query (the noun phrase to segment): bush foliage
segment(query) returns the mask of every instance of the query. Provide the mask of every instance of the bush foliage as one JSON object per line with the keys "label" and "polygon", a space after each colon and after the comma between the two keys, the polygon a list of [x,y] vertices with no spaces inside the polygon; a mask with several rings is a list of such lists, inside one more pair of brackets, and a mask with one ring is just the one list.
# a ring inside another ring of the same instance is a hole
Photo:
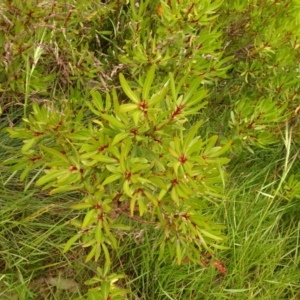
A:
{"label": "bush foliage", "polygon": [[[226,249],[223,228],[214,215],[207,212],[222,199],[226,175],[225,165],[231,161],[224,156],[228,152],[237,153],[245,148],[254,154],[258,147],[268,147],[281,142],[284,135],[287,155],[285,172],[289,170],[294,160],[289,158],[291,139],[297,140],[299,73],[299,39],[298,28],[300,8],[297,0],[217,1],[210,0],[113,1],[33,2],[4,1],[1,5],[2,16],[0,44],[3,49],[0,65],[1,108],[6,114],[15,103],[24,106],[23,121],[6,129],[10,137],[23,140],[22,149],[4,163],[14,172],[20,171],[20,181],[26,180],[26,190],[34,183],[51,194],[62,193],[77,193],[78,201],[72,208],[84,211],[84,218],[70,221],[79,230],[65,245],[64,252],[80,245],[87,249],[86,262],[100,259],[102,266],[97,269],[98,274],[86,283],[96,286],[88,291],[87,299],[122,299],[128,291],[113,283],[124,276],[111,272],[111,250],[119,247],[117,231],[131,229],[119,220],[120,213],[144,223],[163,233],[154,246],[160,249],[160,258],[167,256],[179,264],[187,260],[200,264],[203,250],[213,252],[217,249]],[[291,175],[285,184],[286,172],[275,193],[281,194],[287,199],[298,197],[299,183],[297,176]],[[204,134],[205,124],[216,110],[223,117],[220,126],[226,128],[226,136]]]}

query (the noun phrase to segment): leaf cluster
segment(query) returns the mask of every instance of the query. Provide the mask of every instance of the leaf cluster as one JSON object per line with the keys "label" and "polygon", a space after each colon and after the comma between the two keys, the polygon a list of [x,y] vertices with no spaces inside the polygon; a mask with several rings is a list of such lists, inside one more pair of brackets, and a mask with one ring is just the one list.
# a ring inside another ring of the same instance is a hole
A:
{"label": "leaf cluster", "polygon": [[[121,73],[119,83],[130,101],[120,105],[116,91],[106,93],[105,97],[96,91],[91,91],[92,101],[87,101],[85,107],[75,113],[67,103],[63,107],[50,110],[43,106],[33,105],[33,111],[20,127],[6,129],[12,138],[23,139],[24,145],[16,157],[4,162],[13,171],[22,170],[21,180],[25,179],[31,170],[40,169],[36,186],[41,186],[43,190],[50,189],[50,194],[74,192],[83,194],[83,200],[72,208],[86,211],[84,218],[73,220],[72,223],[79,231],[66,243],[64,251],[77,244],[90,249],[86,258],[86,262],[92,259],[98,260],[105,255],[104,275],[110,270],[110,250],[118,248],[115,230],[129,230],[128,226],[118,222],[118,215],[122,213],[132,218],[141,218],[147,223],[163,233],[162,238],[156,245],[160,247],[160,257],[163,258],[166,252],[180,264],[186,258],[199,263],[202,249],[212,252],[216,249],[224,249],[225,238],[221,233],[223,226],[215,223],[212,215],[207,214],[208,207],[222,197],[224,171],[222,166],[230,161],[222,156],[231,146],[231,142],[221,146],[216,146],[217,135],[204,140],[196,134],[203,121],[190,126],[188,116],[196,114],[206,105],[205,99],[207,92],[201,85],[201,78],[197,77],[192,81],[186,93],[180,94],[181,88],[191,78],[185,77],[176,85],[173,74],[158,88],[152,86],[155,76],[155,66],[152,66],[144,79],[141,91],[134,91]],[[94,119],[85,121],[84,111],[88,107],[95,115]]]}

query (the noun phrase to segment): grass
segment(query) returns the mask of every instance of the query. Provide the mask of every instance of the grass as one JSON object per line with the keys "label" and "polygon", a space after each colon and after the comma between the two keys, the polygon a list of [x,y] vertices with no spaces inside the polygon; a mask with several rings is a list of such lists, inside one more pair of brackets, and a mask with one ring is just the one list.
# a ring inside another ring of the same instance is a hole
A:
{"label": "grass", "polygon": [[[300,260],[299,256],[300,222],[300,202],[296,199],[286,201],[282,190],[290,173],[297,173],[299,169],[297,146],[292,144],[292,132],[287,128],[283,137],[283,144],[265,149],[257,149],[254,154],[244,151],[233,157],[230,164],[227,168],[228,180],[224,197],[218,207],[211,208],[220,222],[227,226],[228,250],[218,251],[214,257],[204,257],[204,264],[193,265],[188,262],[179,267],[167,258],[158,262],[158,251],[154,246],[158,237],[155,229],[131,220],[126,220],[133,228],[129,233],[121,237],[120,247],[113,257],[112,264],[114,271],[128,275],[119,284],[132,290],[133,294],[128,296],[130,300],[200,299],[218,300],[225,299],[233,299],[296,300],[300,299]],[[33,187],[29,182],[20,182],[17,174],[10,174],[5,167],[1,167],[0,175],[0,299],[58,299],[75,299],[87,291],[84,281],[95,275],[97,263],[84,264],[86,253],[83,249],[76,248],[63,255],[62,250],[65,243],[75,232],[73,227],[69,225],[69,220],[79,216],[68,209],[71,204],[78,202],[79,198],[76,193],[65,196],[50,196]],[[41,47],[36,46],[33,56],[33,63],[29,64],[28,55],[25,67],[26,78],[24,109],[21,113],[10,104],[8,114],[12,122],[16,124],[21,117],[22,113],[27,114],[30,109],[30,80],[34,80],[34,72],[39,63],[47,62]],[[205,121],[202,133],[204,137],[214,134],[227,136],[229,128],[223,128],[221,124],[228,124],[230,109],[221,99],[216,109],[202,116]],[[20,144],[0,131],[0,160],[4,161],[20,148]],[[220,263],[226,268],[226,274],[222,274],[213,264]],[[49,99],[59,98],[54,96],[57,84],[51,85]],[[80,99],[81,91],[74,88],[72,98]],[[0,126],[10,126],[6,119],[0,116]],[[65,288],[70,284],[76,283],[75,288]],[[39,42],[44,40],[44,30]]]}
{"label": "grass", "polygon": [[[272,149],[260,150],[254,155],[244,152],[234,159],[228,167],[229,179],[224,199],[216,210],[219,221],[227,225],[228,249],[217,253],[215,257],[207,258],[205,265],[194,266],[187,262],[181,266],[177,266],[167,258],[158,262],[158,251],[154,247],[157,236],[156,230],[129,220],[134,229],[121,238],[120,248],[113,258],[112,264],[115,271],[127,274],[126,280],[119,283],[125,287],[130,287],[133,293],[130,299],[239,299],[300,299],[299,245],[300,231],[299,215],[295,213],[297,207],[294,202],[288,203],[279,197],[271,198],[277,190],[281,175],[276,173],[278,169],[285,172],[285,159],[282,155],[282,146]],[[68,225],[68,221],[75,216],[68,207],[79,199],[75,194],[64,197],[51,197],[33,188],[24,192],[25,183],[20,183],[17,176],[11,177],[7,170],[2,169],[0,179],[2,183],[0,201],[1,208],[0,219],[0,246],[1,260],[0,291],[1,299],[57,299],[75,299],[80,295],[77,290],[62,290],[56,286],[49,285],[46,280],[49,276],[76,281],[81,292],[87,291],[83,282],[94,275],[96,264],[83,264],[86,252],[76,249],[64,255],[61,250],[66,240],[74,234],[74,229]],[[7,140],[7,136],[2,133],[1,161],[10,154],[12,149],[18,146],[14,141]],[[227,271],[226,275],[221,274],[213,265],[213,261],[222,261]],[[290,152],[294,151],[293,145],[290,144]],[[298,168],[296,160],[292,168]]]}

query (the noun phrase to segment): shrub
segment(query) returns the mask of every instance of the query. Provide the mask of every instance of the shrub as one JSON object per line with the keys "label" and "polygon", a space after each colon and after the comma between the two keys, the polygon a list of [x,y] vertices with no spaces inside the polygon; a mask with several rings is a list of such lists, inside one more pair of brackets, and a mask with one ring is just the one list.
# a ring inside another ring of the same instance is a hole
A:
{"label": "shrub", "polygon": [[74,113],[68,102],[60,108],[54,108],[50,111],[47,107],[34,104],[33,110],[28,119],[24,119],[24,126],[7,130],[13,138],[24,139],[24,145],[19,153],[20,157],[6,161],[13,171],[22,169],[21,180],[25,179],[31,170],[43,168],[43,175],[36,181],[36,185],[51,190],[50,194],[75,191],[82,194],[82,201],[74,205],[73,209],[82,209],[86,211],[84,219],[71,222],[78,228],[78,233],[67,242],[64,250],[68,251],[72,245],[79,245],[90,249],[85,262],[92,259],[98,260],[102,254],[106,259],[102,270],[98,270],[102,275],[97,279],[92,279],[89,283],[101,282],[101,291],[103,299],[107,299],[110,292],[114,296],[114,290],[109,289],[111,282],[120,276],[109,276],[110,264],[110,250],[118,247],[115,230],[130,230],[127,226],[118,222],[117,216],[121,212],[131,217],[141,218],[164,233],[164,238],[156,243],[160,250],[160,258],[166,256],[165,247],[168,246],[168,255],[180,264],[186,258],[199,264],[202,249],[209,251],[226,248],[221,244],[226,238],[221,234],[222,226],[214,223],[212,216],[205,213],[209,203],[222,196],[224,174],[223,167],[229,160],[221,156],[230,148],[231,143],[216,147],[217,135],[205,140],[196,135],[202,121],[190,126],[187,117],[197,113],[205,104],[206,90],[200,86],[202,78],[194,79],[185,93],[181,94],[182,86],[190,80],[187,76],[176,85],[172,73],[161,86],[152,86],[155,75],[155,65],[142,80],[143,84],[140,90],[133,91],[124,76],[120,74],[121,85],[130,102],[120,105],[115,91],[106,94],[105,98],[98,92],[92,91],[92,101],[85,104],[97,117],[91,121],[84,118],[84,108]]}
{"label": "shrub", "polygon": [[76,1],[74,5],[71,1],[59,1],[42,2],[30,1],[25,2],[15,1],[5,1],[0,4],[1,15],[0,48],[4,50],[0,55],[0,87],[3,93],[0,104],[4,110],[16,103],[25,105],[25,111],[30,102],[43,102],[57,100],[63,98],[82,97],[85,93],[78,92],[96,87],[100,89],[105,90],[112,80],[107,70],[111,63],[107,63],[105,54],[108,43],[106,39],[111,33],[110,19],[114,16],[119,1],[112,1],[108,4],[101,3],[101,1]]}
{"label": "shrub", "polygon": [[[257,147],[267,147],[282,140],[282,128],[286,128],[287,152],[284,174],[275,193],[288,198],[298,198],[299,182],[296,176],[287,177],[296,156],[289,160],[291,137],[298,137],[295,127],[298,119],[299,106],[297,102],[299,69],[294,63],[299,58],[297,1],[191,1],[130,1],[78,2],[75,6],[61,1],[40,3],[33,11],[33,3],[19,4],[9,1],[2,5],[3,17],[0,47],[5,48],[0,65],[0,79],[6,106],[15,101],[25,103],[24,118],[20,126],[7,129],[11,137],[24,140],[23,148],[13,157],[4,163],[13,171],[21,171],[20,180],[24,180],[33,175],[26,188],[36,180],[36,185],[52,194],[76,192],[81,199],[73,208],[84,211],[84,218],[70,221],[79,231],[66,243],[64,251],[79,245],[87,249],[86,263],[92,259],[101,261],[102,267],[97,269],[97,275],[86,283],[97,286],[89,291],[89,296],[104,299],[120,299],[128,292],[113,284],[125,275],[112,273],[110,252],[119,246],[117,231],[130,230],[127,224],[120,223],[120,213],[145,223],[163,233],[154,246],[159,247],[160,259],[166,255],[179,264],[187,260],[200,263],[202,250],[225,249],[222,228],[208,212],[208,208],[222,197],[225,178],[224,165],[230,161],[222,155],[229,149],[236,151],[246,148],[253,153]],[[224,139],[216,135],[203,138],[198,134],[204,126],[198,115],[204,112],[208,115],[221,104],[227,104],[226,114],[230,115],[221,125],[232,129]],[[48,96],[59,99],[63,94],[68,100],[39,103]],[[47,14],[51,25],[38,22],[42,15],[44,19]],[[30,115],[26,110],[29,98],[33,101]],[[91,89],[91,99],[86,96]]]}

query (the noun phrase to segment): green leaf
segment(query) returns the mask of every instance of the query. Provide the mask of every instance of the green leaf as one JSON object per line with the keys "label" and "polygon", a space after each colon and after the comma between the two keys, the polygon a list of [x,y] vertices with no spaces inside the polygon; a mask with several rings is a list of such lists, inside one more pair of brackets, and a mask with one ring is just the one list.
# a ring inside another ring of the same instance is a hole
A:
{"label": "green leaf", "polygon": [[44,185],[49,182],[52,181],[56,180],[58,177],[63,176],[67,174],[70,174],[69,170],[68,170],[62,169],[64,170],[57,170],[51,171],[47,174],[43,176],[36,182],[36,186],[39,186]]}
{"label": "green leaf", "polygon": [[177,161],[179,162],[175,162],[173,165],[175,175],[178,176],[178,170],[181,165],[181,162]]}
{"label": "green leaf", "polygon": [[65,193],[73,191],[78,191],[83,188],[83,184],[76,186],[65,186],[59,187],[54,189],[49,192],[49,195],[52,195],[60,193]]}
{"label": "green leaf", "polygon": [[193,127],[188,130],[188,134],[184,137],[183,148],[184,153],[186,154],[186,152],[189,146],[195,135],[198,131],[200,126],[203,124],[203,120],[199,120]]}
{"label": "green leaf", "polygon": [[199,104],[203,98],[204,99],[207,95],[207,91],[203,89],[201,89],[201,90],[195,93],[191,98],[186,105],[186,107],[190,107],[196,104]]}
{"label": "green leaf", "polygon": [[110,269],[111,263],[110,257],[108,249],[105,244],[102,244],[102,248],[105,256],[105,261],[103,270],[103,274],[105,277],[108,273]]}
{"label": "green leaf", "polygon": [[170,73],[169,76],[170,80],[170,84],[172,95],[172,97],[175,104],[177,100],[177,94],[178,96],[175,86],[175,82],[174,77],[172,73]]}
{"label": "green leaf", "polygon": [[85,101],[86,107],[87,105],[91,112],[92,112],[97,116],[101,116],[102,114],[100,111],[96,110],[92,104],[88,102],[86,102]]}
{"label": "green leaf", "polygon": [[176,256],[178,265],[180,265],[182,261],[182,251],[179,240],[177,240],[176,243]]}
{"label": "green leaf", "polygon": [[178,205],[179,205],[180,199],[179,201],[179,197],[177,193],[175,188],[172,188],[171,193],[171,197],[174,202]]}
{"label": "green leaf", "polygon": [[85,209],[93,207],[93,204],[89,203],[77,203],[79,204],[72,205],[71,208],[74,209],[78,210],[83,209]]}
{"label": "green leaf", "polygon": [[138,105],[137,104],[127,103],[129,104],[124,104],[120,105],[119,110],[122,113],[134,110],[138,108]]}
{"label": "green leaf", "polygon": [[219,236],[215,236],[217,235],[211,233],[211,232],[208,231],[203,229],[199,229],[199,230],[203,235],[208,237],[214,240],[218,241],[222,241],[225,239]]}
{"label": "green leaf", "polygon": [[40,139],[35,138],[31,138],[33,139],[27,140],[24,141],[24,145],[21,150],[22,153],[26,153],[27,152],[37,144],[37,141]]}
{"label": "green leaf", "polygon": [[[101,299],[101,294],[98,290],[94,290],[90,289],[87,294],[88,294],[88,298],[87,300],[97,300]],[[90,283],[90,281],[87,281],[89,285],[90,284],[96,284],[94,283]],[[82,300],[86,300],[87,299],[85,298]]]}
{"label": "green leaf", "polygon": [[105,180],[102,184],[102,186],[106,186],[105,185],[115,181],[122,177],[122,174],[118,173],[120,174],[114,174],[105,179]]}
{"label": "green leaf", "polygon": [[136,195],[130,199],[130,212],[132,217],[134,214],[134,213],[136,202],[137,198],[136,200]]}
{"label": "green leaf", "polygon": [[142,113],[139,109],[138,111],[135,111],[132,116],[134,123],[135,126],[138,126],[139,121]]}
{"label": "green leaf", "polygon": [[123,189],[125,193],[128,197],[132,198],[133,195],[132,195],[129,185],[129,181],[127,180],[125,180],[123,184]]}
{"label": "green leaf", "polygon": [[5,131],[9,133],[11,138],[18,138],[24,140],[24,139],[28,139],[32,138],[32,132],[24,129],[17,128],[11,129],[13,128],[5,128]]}
{"label": "green leaf", "polygon": [[106,281],[102,281],[101,284],[101,291],[102,299],[108,299],[109,294],[110,290],[110,282]]}
{"label": "green leaf", "polygon": [[56,150],[55,149],[46,147],[42,145],[40,145],[40,148],[49,154],[53,156],[53,160],[59,159],[69,164],[70,163],[66,156],[63,155],[63,154]]}
{"label": "green leaf", "polygon": [[91,209],[91,210],[87,212],[84,218],[82,225],[82,229],[86,228],[86,227],[91,225],[95,220],[95,216],[97,215],[97,211],[95,209]]}
{"label": "green leaf", "polygon": [[96,247],[95,255],[94,256],[94,260],[97,262],[99,260],[101,253],[101,244],[97,242]]}
{"label": "green leaf", "polygon": [[103,242],[104,236],[103,238],[102,224],[99,220],[95,228],[95,238],[97,243],[100,244]]}
{"label": "green leaf", "polygon": [[[187,147],[185,151],[185,155],[188,156],[192,155],[195,151],[197,155],[199,153],[200,153],[202,149],[203,142],[196,137],[196,138],[193,139],[189,145],[187,145]],[[190,161],[190,158],[189,159]]]}
{"label": "green leaf", "polygon": [[165,96],[168,90],[167,85],[168,87],[169,81],[167,81],[164,85],[162,89],[162,90],[157,93],[153,95],[152,96],[148,103],[149,103],[149,106],[154,106],[155,104],[160,102]]}
{"label": "green leaf", "polygon": [[147,213],[147,200],[143,198],[142,199],[138,199],[138,203],[140,216],[143,216],[146,211]]}
{"label": "green leaf", "polygon": [[114,138],[112,142],[111,146],[114,146],[115,145],[128,136],[129,136],[129,133],[125,132],[123,132],[118,134],[114,137]]}
{"label": "green leaf", "polygon": [[120,121],[114,117],[106,114],[102,114],[101,117],[109,122],[109,125],[118,129],[124,129],[122,130],[126,129],[126,126]]}
{"label": "green leaf", "polygon": [[153,186],[155,186],[157,188],[164,189],[162,190],[167,190],[167,187],[165,183],[161,178],[152,176],[150,177],[149,178],[149,179]]}
{"label": "green leaf", "polygon": [[93,156],[92,159],[100,162],[109,163],[114,163],[119,162],[116,159],[100,154]]}
{"label": "green leaf", "polygon": [[179,158],[180,155],[176,152],[173,148],[169,147],[169,153],[175,158]]}
{"label": "green leaf", "polygon": [[156,196],[149,192],[145,190],[144,192],[148,199],[150,199],[154,206],[157,206],[158,204],[158,200]]}
{"label": "green leaf", "polygon": [[103,107],[103,102],[101,94],[97,91],[92,90],[90,93],[93,99],[94,100],[92,100],[94,104],[98,110],[100,112],[104,110]]}
{"label": "green leaf", "polygon": [[204,141],[206,142],[206,145],[204,153],[205,155],[213,148],[216,143],[218,139],[218,136],[217,135],[213,135],[215,136],[211,136],[208,140]]}
{"label": "green leaf", "polygon": [[25,180],[25,179],[28,175],[32,168],[32,166],[27,164],[23,171],[22,172],[20,176],[20,180],[21,182]]}
{"label": "green leaf", "polygon": [[132,90],[128,84],[123,74],[121,72],[119,75],[119,79],[123,90],[128,97],[135,103],[138,104],[140,103],[140,99],[139,98]]}
{"label": "green leaf", "polygon": [[226,250],[230,249],[230,247],[217,244],[211,243],[210,246],[217,249],[222,250]]}
{"label": "green leaf", "polygon": [[132,227],[130,226],[119,223],[112,223],[110,226],[111,229],[123,230],[126,231],[131,230]]}
{"label": "green leaf", "polygon": [[63,250],[64,253],[68,251],[71,247],[82,235],[82,233],[79,233],[69,239],[66,243]]}
{"label": "green leaf", "polygon": [[108,111],[110,110],[111,106],[111,97],[109,93],[110,92],[106,92],[106,99],[105,110]]}
{"label": "green leaf", "polygon": [[85,263],[89,262],[95,255],[97,248],[97,244],[95,243],[92,248],[88,255],[86,256]]}
{"label": "green leaf", "polygon": [[232,141],[229,142],[223,146],[221,147],[216,147],[211,149],[211,151],[207,152],[206,155],[208,155],[210,158],[217,157],[223,154],[229,150],[232,145]]}
{"label": "green leaf", "polygon": [[143,87],[142,96],[143,101],[147,101],[148,99],[150,89],[154,79],[155,72],[156,66],[154,65],[152,65],[149,71],[148,70],[147,76],[144,83]]}
{"label": "green leaf", "polygon": [[66,185],[64,186],[73,184],[81,179],[81,175],[78,171],[70,172],[69,170],[69,172],[64,175],[65,176],[60,176],[57,180],[57,184],[61,185],[60,186],[64,185]]}
{"label": "green leaf", "polygon": [[165,243],[164,241],[160,243],[159,250],[159,255],[158,260],[161,260],[165,255],[164,256],[165,248]]}

